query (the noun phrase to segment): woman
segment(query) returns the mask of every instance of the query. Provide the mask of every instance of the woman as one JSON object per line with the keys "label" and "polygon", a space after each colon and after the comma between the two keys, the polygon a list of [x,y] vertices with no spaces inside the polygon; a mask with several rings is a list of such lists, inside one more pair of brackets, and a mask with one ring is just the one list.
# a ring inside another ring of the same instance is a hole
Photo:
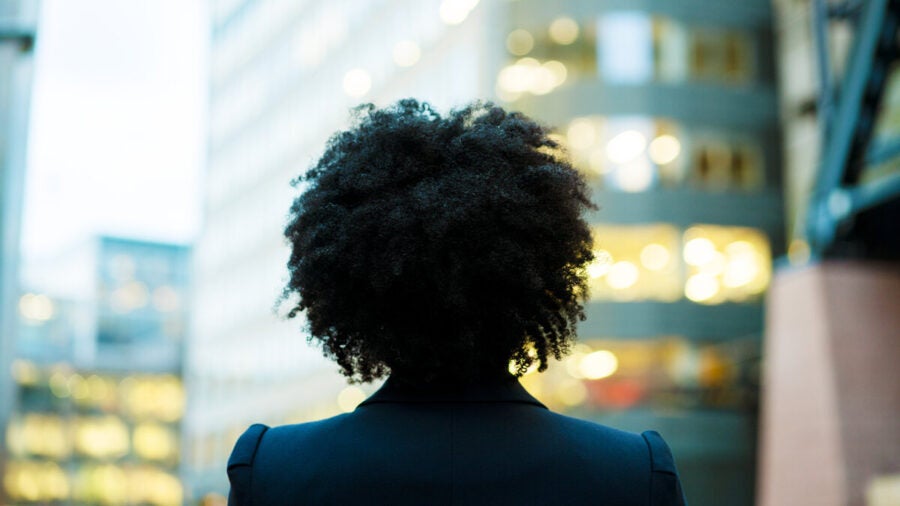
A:
{"label": "woman", "polygon": [[355,126],[332,137],[320,161],[295,183],[305,188],[292,206],[285,234],[292,247],[284,299],[296,301],[287,316],[305,313],[311,342],[318,343],[351,382],[366,382],[390,375],[382,388],[350,413],[317,422],[272,428],[255,424],[240,437],[229,461],[230,504],[383,504],[387,505],[550,504],[670,505],[684,502],[670,450],[656,432],[633,434],[553,413],[522,389],[516,378],[533,365],[544,371],[550,357],[561,358],[573,342],[587,292],[584,267],[592,258],[592,236],[582,213],[593,207],[586,184],[542,126],[519,114],[480,102],[442,116],[426,104],[409,99],[382,110],[369,105],[357,109]]}

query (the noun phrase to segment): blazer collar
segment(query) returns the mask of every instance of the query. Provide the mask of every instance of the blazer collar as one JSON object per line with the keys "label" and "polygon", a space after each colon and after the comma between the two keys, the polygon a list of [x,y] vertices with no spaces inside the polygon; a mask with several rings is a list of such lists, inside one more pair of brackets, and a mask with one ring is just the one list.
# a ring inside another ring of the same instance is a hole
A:
{"label": "blazer collar", "polygon": [[544,405],[528,393],[515,377],[509,376],[505,378],[487,380],[469,385],[455,385],[400,382],[391,377],[373,394],[358,406],[362,407],[378,403],[488,403],[507,402],[531,404],[546,409]]}

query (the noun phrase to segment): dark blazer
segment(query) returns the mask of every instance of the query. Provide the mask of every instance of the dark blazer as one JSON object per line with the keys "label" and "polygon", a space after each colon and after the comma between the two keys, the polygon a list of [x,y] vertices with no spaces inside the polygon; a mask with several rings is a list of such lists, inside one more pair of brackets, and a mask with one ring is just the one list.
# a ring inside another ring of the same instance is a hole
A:
{"label": "dark blazer", "polygon": [[316,422],[270,428],[254,424],[239,439],[227,464],[232,487],[228,505],[342,505],[365,504],[388,505],[680,505],[685,503],[673,459],[665,441],[655,432],[633,434],[551,412],[529,394],[513,377],[469,388],[408,387],[391,379],[353,412]]}

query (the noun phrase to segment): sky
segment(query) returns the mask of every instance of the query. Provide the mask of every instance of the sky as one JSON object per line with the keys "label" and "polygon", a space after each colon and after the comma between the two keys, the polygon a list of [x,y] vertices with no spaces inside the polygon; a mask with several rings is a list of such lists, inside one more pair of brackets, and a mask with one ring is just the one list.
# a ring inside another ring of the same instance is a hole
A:
{"label": "sky", "polygon": [[204,1],[171,0],[44,0],[39,20],[29,134],[22,250],[26,259],[55,256],[68,246],[92,235],[104,233],[136,238],[189,243],[198,232],[202,199],[199,184],[205,154],[206,68],[208,30]]}

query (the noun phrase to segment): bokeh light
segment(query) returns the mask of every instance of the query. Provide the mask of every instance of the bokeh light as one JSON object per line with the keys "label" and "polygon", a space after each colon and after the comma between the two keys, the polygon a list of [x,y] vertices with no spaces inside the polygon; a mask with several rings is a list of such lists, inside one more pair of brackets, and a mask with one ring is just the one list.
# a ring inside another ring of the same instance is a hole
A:
{"label": "bokeh light", "polygon": [[351,70],[346,73],[343,79],[343,88],[346,94],[352,97],[357,98],[365,96],[370,90],[372,83],[369,73],[363,69],[356,68]]}
{"label": "bokeh light", "polygon": [[568,17],[559,17],[550,24],[549,31],[550,38],[557,44],[566,45],[572,44],[577,38],[579,34],[579,28],[577,22]]}

